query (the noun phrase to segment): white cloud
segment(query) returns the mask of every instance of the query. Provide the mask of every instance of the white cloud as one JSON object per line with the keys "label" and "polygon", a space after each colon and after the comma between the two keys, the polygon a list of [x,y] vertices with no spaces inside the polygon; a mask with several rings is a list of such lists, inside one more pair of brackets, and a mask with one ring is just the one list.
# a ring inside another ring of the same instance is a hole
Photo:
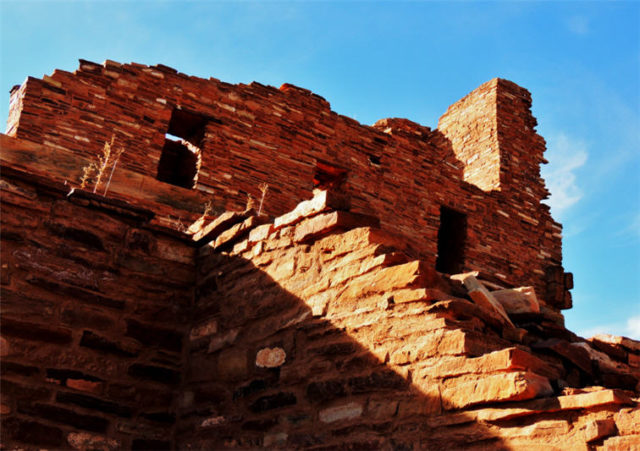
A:
{"label": "white cloud", "polygon": [[640,315],[636,315],[627,319],[626,329],[626,333],[629,338],[640,340]]}
{"label": "white cloud", "polygon": [[628,318],[625,323],[621,322],[598,325],[590,328],[578,331],[575,333],[584,338],[589,338],[599,334],[606,334],[618,336],[624,336],[636,340],[640,340],[640,315],[636,315]]}
{"label": "white cloud", "polygon": [[589,33],[589,19],[584,16],[572,16],[568,21],[567,25],[570,31],[575,34],[581,35],[585,35]]}
{"label": "white cloud", "polygon": [[542,168],[542,174],[548,188],[551,193],[550,198],[545,202],[551,207],[553,215],[557,217],[565,210],[577,203],[582,198],[583,193],[576,180],[576,176],[574,172],[585,164],[588,158],[587,147],[584,141],[570,138],[564,132],[551,137],[548,141],[546,157],[550,164]]}

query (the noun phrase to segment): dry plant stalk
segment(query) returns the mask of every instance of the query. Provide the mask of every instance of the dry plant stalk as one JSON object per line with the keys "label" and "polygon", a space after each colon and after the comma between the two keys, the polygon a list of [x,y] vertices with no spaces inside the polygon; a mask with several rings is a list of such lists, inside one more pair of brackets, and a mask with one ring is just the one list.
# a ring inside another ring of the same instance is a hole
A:
{"label": "dry plant stalk", "polygon": [[203,218],[210,215],[210,214],[213,210],[213,205],[211,200],[210,200],[206,202],[204,206],[204,210],[202,216]]}
{"label": "dry plant stalk", "polygon": [[247,194],[247,198],[245,210],[248,211],[254,208],[255,203],[253,197],[250,195],[252,194]]}
{"label": "dry plant stalk", "polygon": [[94,187],[92,192],[96,193],[100,185],[107,170],[111,167],[111,170],[109,176],[103,195],[106,196],[117,164],[121,156],[124,152],[124,147],[116,151],[113,151],[114,136],[113,134],[110,142],[105,142],[103,149],[102,155],[99,156],[97,162],[93,162],[83,168],[83,172],[80,181],[80,189],[86,189],[94,177],[95,177]]}
{"label": "dry plant stalk", "polygon": [[261,192],[261,197],[258,211],[258,215],[259,217],[262,213],[263,205],[265,198],[267,190],[268,192],[269,185],[265,183],[262,183],[259,188]]}
{"label": "dry plant stalk", "polygon": [[119,160],[121,155],[124,153],[124,148],[120,148],[115,154],[111,168],[111,170],[103,196],[106,196],[107,193],[111,182],[114,171]]}

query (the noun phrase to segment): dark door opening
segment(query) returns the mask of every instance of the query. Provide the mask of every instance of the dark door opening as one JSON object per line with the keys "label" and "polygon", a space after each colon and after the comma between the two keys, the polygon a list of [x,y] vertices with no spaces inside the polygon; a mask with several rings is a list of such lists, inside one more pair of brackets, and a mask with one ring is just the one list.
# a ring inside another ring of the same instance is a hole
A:
{"label": "dark door opening", "polygon": [[207,122],[205,117],[177,108],[173,110],[158,166],[157,179],[164,182],[190,189],[196,186],[201,157],[201,147]]}
{"label": "dark door opening", "polygon": [[440,207],[440,225],[438,233],[438,241],[436,265],[436,270],[448,274],[453,274],[461,272],[464,266],[464,252],[466,237],[467,218],[465,214],[443,206]]}

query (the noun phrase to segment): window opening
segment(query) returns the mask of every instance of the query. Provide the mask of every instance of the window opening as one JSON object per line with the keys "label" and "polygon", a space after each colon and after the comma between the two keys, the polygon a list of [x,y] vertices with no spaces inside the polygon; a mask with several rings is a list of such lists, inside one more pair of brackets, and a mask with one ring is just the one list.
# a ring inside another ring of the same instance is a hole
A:
{"label": "window opening", "polygon": [[339,186],[346,180],[347,170],[325,163],[318,161],[316,164],[316,169],[314,174],[313,183],[314,189],[326,189]]}
{"label": "window opening", "polygon": [[201,145],[204,137],[205,127],[208,121],[206,117],[177,108],[173,110],[168,129],[165,135],[165,141],[159,163],[157,175],[158,180],[178,186],[191,189],[195,188],[201,161]]}
{"label": "window opening", "polygon": [[451,274],[459,273],[463,270],[464,260],[464,252],[466,239],[467,217],[465,214],[443,206],[440,207],[440,224],[438,234],[438,243],[436,265],[436,270],[444,273]]}

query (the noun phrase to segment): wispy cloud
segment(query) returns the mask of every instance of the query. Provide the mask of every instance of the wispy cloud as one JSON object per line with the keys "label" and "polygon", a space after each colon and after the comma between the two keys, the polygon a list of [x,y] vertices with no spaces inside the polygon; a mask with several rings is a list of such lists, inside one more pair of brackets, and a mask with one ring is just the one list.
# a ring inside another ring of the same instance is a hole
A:
{"label": "wispy cloud", "polygon": [[632,317],[628,318],[626,328],[626,332],[630,338],[640,339],[640,314]]}
{"label": "wispy cloud", "polygon": [[611,323],[598,325],[584,330],[578,331],[577,334],[585,338],[589,338],[598,334],[606,334],[624,336],[636,340],[640,340],[640,315],[636,315],[628,318],[625,322]]}
{"label": "wispy cloud", "polygon": [[563,132],[551,137],[548,141],[546,157],[550,164],[542,168],[542,174],[551,193],[550,197],[546,203],[550,206],[554,215],[558,217],[567,209],[577,203],[583,197],[583,192],[577,182],[575,171],[586,163],[588,156],[586,143],[579,139],[571,138]]}
{"label": "wispy cloud", "polygon": [[589,33],[590,25],[589,19],[587,17],[579,15],[569,17],[567,24],[569,30],[573,33],[579,35],[585,35]]}

